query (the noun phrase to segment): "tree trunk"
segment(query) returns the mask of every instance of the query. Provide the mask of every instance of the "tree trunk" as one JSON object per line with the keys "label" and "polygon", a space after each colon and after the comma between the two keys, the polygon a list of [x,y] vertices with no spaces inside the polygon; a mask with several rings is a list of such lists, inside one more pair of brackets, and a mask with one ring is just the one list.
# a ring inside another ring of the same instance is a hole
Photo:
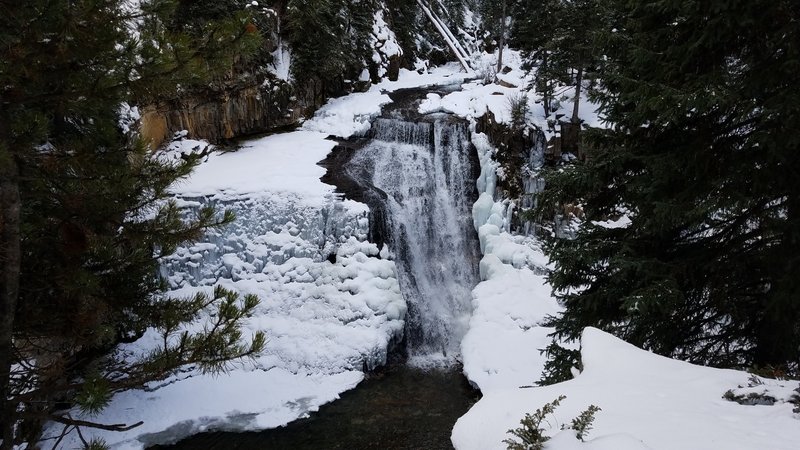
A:
{"label": "tree trunk", "polygon": [[[543,107],[545,119],[549,118],[551,111],[551,100],[552,96],[551,93],[550,84],[545,78],[544,82],[542,92],[543,90]],[[547,52],[544,52],[542,58],[541,70],[547,73],[548,58]],[[539,75],[536,76],[539,77]]]}
{"label": "tree trunk", "polygon": [[575,87],[575,92],[573,112],[571,121],[576,124],[579,123],[579,109],[581,90],[582,86],[583,68],[579,65],[577,71]]}
{"label": "tree trunk", "polygon": [[500,33],[500,37],[498,51],[498,55],[497,68],[496,72],[497,74],[501,73],[502,68],[503,64],[503,49],[505,45],[506,23],[506,0],[502,0],[502,11]]}
{"label": "tree trunk", "polygon": [[10,394],[10,371],[13,361],[13,335],[14,319],[19,290],[19,281],[21,261],[20,240],[20,199],[17,164],[12,153],[0,145],[0,269],[0,326],[0,424],[3,442],[0,449],[6,450],[12,447],[15,406],[8,398]]}

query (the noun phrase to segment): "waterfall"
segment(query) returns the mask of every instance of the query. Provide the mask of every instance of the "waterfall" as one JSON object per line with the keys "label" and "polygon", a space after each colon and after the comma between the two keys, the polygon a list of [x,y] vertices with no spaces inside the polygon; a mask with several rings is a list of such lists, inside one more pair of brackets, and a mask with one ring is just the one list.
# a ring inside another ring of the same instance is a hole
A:
{"label": "waterfall", "polygon": [[379,190],[383,199],[390,245],[394,253],[401,290],[409,308],[406,320],[406,344],[411,362],[426,365],[454,362],[459,354],[460,342],[467,329],[471,308],[471,291],[478,281],[477,264],[479,252],[471,215],[471,207],[476,197],[472,151],[466,123],[440,119],[430,122],[412,122],[395,119],[378,118],[372,126],[371,141],[358,151],[348,163],[346,171],[364,187]]}

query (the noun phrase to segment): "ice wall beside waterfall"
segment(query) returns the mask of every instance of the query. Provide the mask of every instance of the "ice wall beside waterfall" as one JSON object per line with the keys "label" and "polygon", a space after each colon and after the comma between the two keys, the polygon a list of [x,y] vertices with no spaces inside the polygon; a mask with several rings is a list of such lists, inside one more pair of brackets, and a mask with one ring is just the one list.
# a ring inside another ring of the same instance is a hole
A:
{"label": "ice wall beside waterfall", "polygon": [[251,197],[219,199],[204,197],[180,198],[182,206],[187,207],[191,216],[197,208],[211,204],[218,210],[232,210],[237,217],[232,224],[221,229],[210,230],[200,242],[178,248],[174,254],[162,260],[161,273],[174,289],[188,284],[198,286],[213,284],[222,279],[239,280],[253,273],[263,272],[267,265],[281,265],[293,258],[306,258],[318,263],[335,255],[338,247],[351,238],[365,242],[368,230],[368,221],[365,209],[346,205],[339,196],[330,193],[321,205],[308,205],[289,196],[273,195],[256,195]]}
{"label": "ice wall beside waterfall", "polygon": [[[339,196],[331,195],[321,204],[309,204],[287,195],[262,195],[214,201],[217,207],[233,210],[237,217],[234,223],[222,229],[210,231],[201,241],[179,248],[172,256],[163,259],[162,272],[176,293],[190,292],[221,283],[240,292],[257,294],[261,300],[257,315],[251,320],[250,329],[264,329],[269,337],[265,361],[298,372],[310,370],[332,373],[347,369],[370,369],[385,363],[392,343],[401,340],[406,307],[401,298],[393,261],[380,258],[380,248],[367,241],[368,221],[364,205],[343,201]],[[208,202],[207,197],[184,200],[192,209]]]}
{"label": "ice wall beside waterfall", "polygon": [[[368,241],[368,207],[335,194],[334,187],[319,181],[326,170],[317,164],[337,145],[323,133],[302,130],[245,141],[236,152],[212,152],[189,177],[171,188],[177,202],[189,215],[209,202],[221,209],[232,209],[238,217],[232,225],[212,231],[196,243],[183,246],[161,263],[173,297],[187,297],[199,292],[210,292],[217,283],[243,294],[253,293],[261,300],[252,317],[244,323],[243,339],[263,329],[267,338],[264,354],[230,364],[231,372],[217,377],[190,365],[162,382],[117,394],[99,416],[88,417],[76,409],[72,416],[108,423],[145,423],[124,433],[85,429],[86,438],[103,437],[113,449],[139,449],[157,443],[169,443],[194,433],[213,429],[237,431],[278,427],[307,415],[362,381],[365,371],[387,362],[388,353],[403,335],[406,306],[400,293],[395,264],[379,246]],[[148,353],[161,344],[157,331],[149,330],[138,341],[118,347],[122,357]],[[170,160],[207,147],[204,142],[178,139],[160,157]],[[213,317],[202,315],[187,327],[205,327]],[[81,448],[80,438],[71,435],[64,448]],[[51,431],[58,437],[64,426],[54,426]]]}
{"label": "ice wall beside waterfall", "polygon": [[473,151],[466,124],[444,116],[436,120],[415,122],[398,119],[380,118],[374,122],[370,133],[371,141],[358,150],[347,166],[347,172],[366,189],[376,189],[384,194],[390,245],[394,253],[401,290],[409,308],[405,332],[408,353],[412,363],[426,364],[454,361],[459,354],[460,341],[466,331],[471,311],[471,291],[477,282],[478,245],[470,211],[476,195],[474,184]]}

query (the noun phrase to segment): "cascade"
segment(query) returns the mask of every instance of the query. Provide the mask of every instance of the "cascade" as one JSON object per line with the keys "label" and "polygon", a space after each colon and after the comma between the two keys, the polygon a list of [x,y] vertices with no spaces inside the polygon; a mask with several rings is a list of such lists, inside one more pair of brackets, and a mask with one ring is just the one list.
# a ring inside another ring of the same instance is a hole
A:
{"label": "cascade", "polygon": [[387,240],[394,253],[401,291],[408,305],[405,334],[408,354],[411,364],[440,365],[454,362],[459,353],[461,339],[466,331],[471,311],[471,291],[478,281],[477,264],[479,253],[476,234],[472,225],[471,208],[476,198],[474,156],[467,125],[445,116],[430,120],[415,122],[394,118],[379,118],[374,122],[369,136],[371,140],[354,154],[345,167],[346,173],[363,188],[379,191],[382,200]]}

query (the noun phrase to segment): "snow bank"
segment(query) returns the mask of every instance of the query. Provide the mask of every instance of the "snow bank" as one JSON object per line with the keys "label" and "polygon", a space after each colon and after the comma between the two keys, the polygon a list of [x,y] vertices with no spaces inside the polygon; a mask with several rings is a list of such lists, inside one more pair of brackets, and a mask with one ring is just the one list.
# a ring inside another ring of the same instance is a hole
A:
{"label": "snow bank", "polygon": [[544,360],[537,352],[549,343],[548,333],[553,330],[539,326],[544,318],[562,310],[550,294],[550,288],[545,282],[547,260],[536,239],[509,234],[511,209],[507,201],[494,200],[498,165],[492,158],[495,151],[486,135],[472,131],[471,139],[478,153],[481,170],[477,183],[479,197],[473,207],[473,222],[479,237],[481,250],[484,255],[480,263],[481,281],[472,292],[473,313],[469,325],[469,330],[462,341],[461,348],[465,375],[486,394],[496,389],[533,384],[542,372]]}
{"label": "snow bank", "polygon": [[[480,263],[481,283],[472,291],[474,312],[461,346],[465,376],[480,388],[484,396],[454,427],[451,438],[456,450],[506,449],[503,439],[511,438],[507,431],[518,427],[523,416],[564,394],[567,398],[546,425],[552,438],[545,447],[553,450],[586,449],[632,450],[647,449],[794,449],[800,441],[800,427],[788,401],[798,384],[766,380],[754,384],[746,372],[707,368],[669,359],[641,350],[596,329],[586,328],[582,341],[583,372],[573,380],[548,387],[532,387],[541,375],[545,359],[538,351],[551,342],[547,334],[553,330],[540,326],[543,317],[561,311],[544,279],[547,261],[535,239],[508,234],[508,203],[494,198],[496,182],[496,164],[492,159],[493,149],[485,135],[473,133],[472,137],[481,163],[481,172],[477,184],[480,196],[473,208],[473,217],[484,256]],[[571,430],[560,431],[561,424],[567,424],[591,404],[601,407],[588,442],[579,442]],[[734,396],[765,393],[777,402],[771,406],[744,406],[722,398],[729,389]],[[616,222],[598,225],[625,226],[628,218],[623,217]]]}
{"label": "snow bank", "polygon": [[[361,371],[348,371],[330,375],[324,374],[299,375],[281,368],[268,368],[256,370],[235,370],[223,376],[197,375],[189,377],[177,377],[168,384],[153,391],[131,390],[117,395],[107,409],[99,418],[107,423],[134,423],[144,419],[144,424],[128,432],[82,431],[86,437],[94,436],[105,438],[114,450],[139,450],[149,445],[171,443],[182,437],[209,430],[243,431],[278,427],[318,409],[321,405],[339,398],[338,393],[354,388],[363,378]],[[82,448],[76,436],[64,444],[64,448]]]}
{"label": "snow bank", "polygon": [[503,439],[510,437],[505,431],[517,427],[522,417],[561,395],[567,396],[549,422],[543,424],[552,434],[592,403],[603,409],[597,413],[594,428],[587,443],[581,444],[567,432],[562,432],[546,446],[551,449],[588,448],[710,449],[795,449],[800,441],[800,429],[791,404],[780,402],[772,406],[745,406],[721,398],[728,389],[747,384],[750,375],[745,372],[708,368],[666,358],[639,349],[597,329],[587,328],[583,334],[581,352],[584,370],[573,380],[550,386],[535,388],[509,387],[488,392],[454,427],[452,438],[456,449],[504,449]]}
{"label": "snow bank", "polygon": [[[498,166],[492,157],[495,151],[486,136],[473,131],[472,138],[482,169],[476,184],[480,196],[473,207],[473,219],[484,255],[480,263],[481,282],[472,292],[474,312],[461,345],[464,373],[485,395],[454,427],[451,438],[456,450],[506,449],[503,439],[514,438],[506,431],[519,427],[522,417],[564,394],[567,398],[544,425],[551,439],[545,447],[553,450],[586,449],[630,450],[651,449],[794,449],[800,441],[800,427],[788,401],[799,384],[766,380],[752,381],[748,373],[696,366],[658,356],[634,347],[596,329],[588,328],[584,331],[581,352],[584,369],[574,380],[547,387],[532,387],[541,375],[545,359],[539,352],[551,342],[547,335],[552,329],[541,327],[542,319],[561,310],[543,276],[547,270],[547,261],[536,239],[509,235],[510,202],[495,198]],[[469,83],[464,90],[441,97],[432,93],[420,106],[421,113],[446,111],[468,118],[475,118],[490,110],[500,122],[510,120],[500,100],[522,92],[517,88]],[[573,431],[560,429],[591,404],[601,407],[587,442],[577,440]],[[765,393],[776,400],[774,405],[745,406],[722,398],[730,389],[728,396],[743,397]],[[594,224],[606,227],[625,227],[631,220],[623,214],[618,220]],[[508,84],[519,82],[513,69],[503,80]]]}

